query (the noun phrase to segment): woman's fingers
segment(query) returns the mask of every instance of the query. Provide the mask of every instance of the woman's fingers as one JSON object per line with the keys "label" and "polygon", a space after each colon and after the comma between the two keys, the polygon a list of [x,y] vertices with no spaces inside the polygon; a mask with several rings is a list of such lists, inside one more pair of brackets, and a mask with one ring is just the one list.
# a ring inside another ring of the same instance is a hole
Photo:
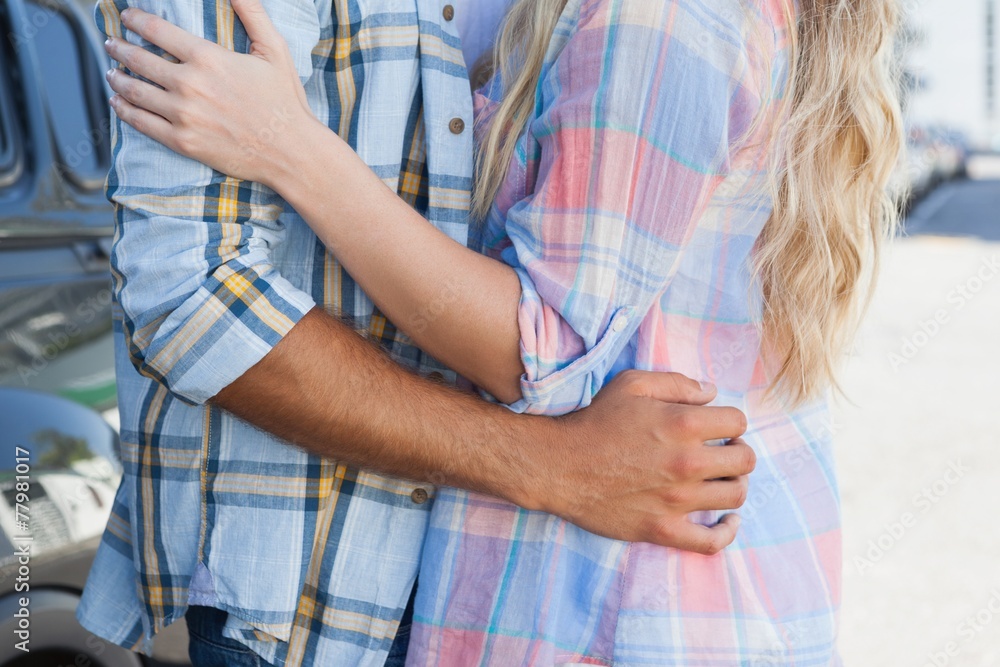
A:
{"label": "woman's fingers", "polygon": [[175,69],[177,65],[138,46],[132,44],[121,38],[110,38],[105,44],[105,49],[111,58],[120,63],[133,73],[169,89],[175,81]]}
{"label": "woman's fingers", "polygon": [[124,26],[183,62],[196,60],[212,48],[221,48],[212,42],[195,36],[159,17],[135,8],[129,8],[121,12],[121,19]]}
{"label": "woman's fingers", "polygon": [[171,124],[164,118],[132,104],[120,95],[115,95],[110,101],[112,107],[120,119],[139,131],[171,149],[176,150],[173,144]]}
{"label": "woman's fingers", "polygon": [[242,22],[250,41],[259,47],[265,47],[269,49],[279,49],[284,46],[283,39],[268,16],[260,0],[232,0],[231,3],[234,10]]}
{"label": "woman's fingers", "polygon": [[108,70],[107,79],[111,88],[121,97],[131,105],[153,113],[167,119],[172,119],[173,104],[169,93],[151,84],[131,76],[118,69]]}

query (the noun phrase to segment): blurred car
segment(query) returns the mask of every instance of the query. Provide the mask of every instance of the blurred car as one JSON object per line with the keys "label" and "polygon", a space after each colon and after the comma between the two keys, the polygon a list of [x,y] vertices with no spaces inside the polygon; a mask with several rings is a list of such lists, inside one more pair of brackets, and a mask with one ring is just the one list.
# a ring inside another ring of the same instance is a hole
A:
{"label": "blurred car", "polygon": [[88,633],[75,619],[76,606],[120,478],[120,468],[116,457],[117,435],[97,413],[67,399],[26,389],[0,388],[0,428],[6,449],[0,471],[0,577],[4,592],[0,597],[0,634],[8,639],[0,644],[0,663],[11,667],[99,665],[106,667],[141,667],[140,657]]}
{"label": "blurred car", "polygon": [[[112,299],[109,263],[114,216],[102,190],[110,158],[109,116],[104,71],[109,67],[88,6],[64,0],[0,0],[0,31],[9,38],[0,41],[0,444],[0,636],[0,665],[13,667],[52,666],[137,667],[152,662],[91,635],[75,621],[75,610],[120,481],[115,381],[112,336]],[[180,661],[186,653],[186,632],[181,622],[156,642]]]}
{"label": "blurred car", "polygon": [[967,139],[961,132],[942,126],[930,126],[928,130],[930,148],[934,165],[934,177],[939,183],[965,176],[967,161],[970,153]]}
{"label": "blurred car", "polygon": [[912,125],[907,128],[906,148],[890,181],[889,192],[901,208],[905,208],[928,194],[941,184],[952,179],[964,177],[969,156],[968,142],[962,133],[942,126],[928,126]]}

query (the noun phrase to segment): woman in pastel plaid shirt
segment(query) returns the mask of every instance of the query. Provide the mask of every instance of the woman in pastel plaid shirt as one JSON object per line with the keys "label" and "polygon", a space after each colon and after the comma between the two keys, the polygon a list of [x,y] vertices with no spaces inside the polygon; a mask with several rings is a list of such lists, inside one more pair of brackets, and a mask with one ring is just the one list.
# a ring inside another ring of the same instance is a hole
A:
{"label": "woman in pastel plaid shirt", "polygon": [[[267,68],[222,53],[165,107],[124,77],[113,78],[118,115],[164,143],[219,169],[268,184],[291,202],[379,305],[417,343],[516,411],[553,415],[585,408],[602,386],[627,369],[673,371],[717,385],[717,404],[742,409],[758,464],[748,484],[737,475],[715,480],[714,510],[695,513],[665,530],[690,531],[686,550],[614,541],[584,531],[565,521],[589,507],[569,508],[560,517],[522,509],[475,493],[442,488],[434,500],[416,603],[408,665],[839,665],[836,648],[841,566],[840,521],[826,397],[870,291],[882,242],[895,228],[895,211],[884,190],[900,149],[900,120],[891,60],[897,6],[890,0],[515,0],[499,37],[488,83],[476,93],[477,182],[471,205],[480,256],[448,240],[401,204],[330,131],[304,121],[264,148],[252,129],[265,126],[268,111],[295,103],[297,81],[255,0],[237,6]],[[254,90],[239,106],[206,93],[228,78]],[[425,131],[466,131],[459,118],[449,127]],[[432,45],[422,46],[422,57],[437,57]]]}

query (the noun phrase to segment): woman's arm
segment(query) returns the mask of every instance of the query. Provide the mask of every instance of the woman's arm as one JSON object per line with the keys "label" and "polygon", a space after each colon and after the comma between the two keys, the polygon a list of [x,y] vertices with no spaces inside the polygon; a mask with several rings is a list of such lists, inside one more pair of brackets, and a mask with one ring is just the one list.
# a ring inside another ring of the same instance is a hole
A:
{"label": "woman's arm", "polygon": [[317,121],[304,131],[297,131],[273,163],[273,186],[309,223],[318,236],[393,323],[414,339],[418,346],[507,404],[521,400],[520,379],[524,372],[519,349],[518,310],[521,288],[516,272],[507,265],[466,248],[441,232],[390,190],[344,142]]}
{"label": "woman's arm", "polygon": [[521,288],[512,268],[470,250],[436,229],[392,192],[345,143],[310,113],[286,45],[258,3],[233,3],[252,41],[251,58],[238,56],[186,33],[152,15],[130,10],[122,14],[123,25],[181,60],[175,64],[119,39],[109,40],[108,53],[134,73],[158,84],[159,88],[114,69],[107,79],[118,95],[111,100],[119,117],[171,148],[222,171],[270,186],[293,206],[384,313],[427,352],[506,403],[521,399],[519,380],[524,371],[520,361],[517,307]]}
{"label": "woman's arm", "polygon": [[[728,170],[732,141],[747,128],[759,101],[746,84],[747,57],[740,37],[685,13],[678,4],[635,2],[613,5],[587,18],[552,69],[554,92],[539,122],[547,127],[538,137],[538,179],[531,197],[512,208],[505,223],[513,244],[502,265],[453,242],[395,197],[347,146],[292,100],[287,48],[257,3],[237,3],[259,58],[242,58],[196,41],[149,15],[124,17],[128,26],[181,58],[177,66],[115,41],[109,52],[135,72],[161,84],[169,94],[118,73],[110,78],[114,89],[133,103],[118,101],[118,115],[175,149],[221,170],[272,186],[294,205],[384,312],[423,348],[508,403],[531,412],[565,412],[587,406],[656,297],[669,285],[684,248],[691,242],[701,213]],[[189,58],[173,50],[201,50]],[[701,242],[714,242],[707,229]],[[692,36],[709,36],[705,44]]]}
{"label": "woman's arm", "polygon": [[[617,0],[586,3],[572,30],[557,32],[551,52],[559,54],[546,67],[528,137],[515,154],[512,173],[535,175],[522,197],[519,186],[501,189],[497,202],[509,241],[501,259],[514,268],[522,286],[518,315],[524,376],[521,383],[523,400],[514,408],[540,414],[562,414],[586,407],[608,378],[633,358],[662,367],[676,367],[691,352],[691,337],[664,338],[658,302],[668,288],[687,307],[683,314],[673,311],[666,320],[678,324],[686,314],[692,334],[724,314],[711,309],[729,278],[719,274],[727,254],[753,244],[752,232],[740,231],[746,193],[728,192],[731,214],[723,225],[704,212],[732,173],[759,166],[750,162],[763,145],[746,138],[763,106],[759,87],[771,82],[756,51],[770,40],[772,30],[751,11],[738,11],[736,2],[713,3],[711,9],[677,1]],[[694,247],[708,265],[678,284],[674,281],[686,253]],[[634,340],[639,352],[624,352]]]}

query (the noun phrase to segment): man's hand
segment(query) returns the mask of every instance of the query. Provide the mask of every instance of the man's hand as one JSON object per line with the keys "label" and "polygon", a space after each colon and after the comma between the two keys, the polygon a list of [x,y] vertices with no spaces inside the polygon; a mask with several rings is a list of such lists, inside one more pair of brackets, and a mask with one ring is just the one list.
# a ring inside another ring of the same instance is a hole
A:
{"label": "man's hand", "polygon": [[[537,506],[597,534],[629,541],[647,542],[713,555],[734,541],[740,518],[734,514],[727,515],[716,526],[708,527],[692,523],[686,516],[692,511],[736,509],[747,500],[747,476],[756,466],[755,452],[738,437],[746,431],[746,417],[736,408],[702,407],[716,397],[714,389],[677,374],[630,371],[617,376],[595,399],[591,407],[561,420],[550,447],[552,458],[547,471],[538,471],[539,497]],[[711,440],[730,440],[726,446],[710,446]]]}
{"label": "man's hand", "polygon": [[216,396],[212,402],[258,426],[319,455],[351,465],[426,484],[448,485],[489,494],[528,508],[552,512],[591,531],[617,539],[646,542],[715,554],[735,539],[735,516],[712,528],[690,524],[685,515],[696,510],[736,508],[746,496],[746,475],[755,467],[752,449],[737,440],[724,447],[707,446],[706,441],[735,438],[747,428],[744,414],[733,408],[703,407],[716,393],[676,374],[625,372],[608,385],[587,409],[564,418],[526,416],[410,373],[336,319],[315,308],[259,363]]}

